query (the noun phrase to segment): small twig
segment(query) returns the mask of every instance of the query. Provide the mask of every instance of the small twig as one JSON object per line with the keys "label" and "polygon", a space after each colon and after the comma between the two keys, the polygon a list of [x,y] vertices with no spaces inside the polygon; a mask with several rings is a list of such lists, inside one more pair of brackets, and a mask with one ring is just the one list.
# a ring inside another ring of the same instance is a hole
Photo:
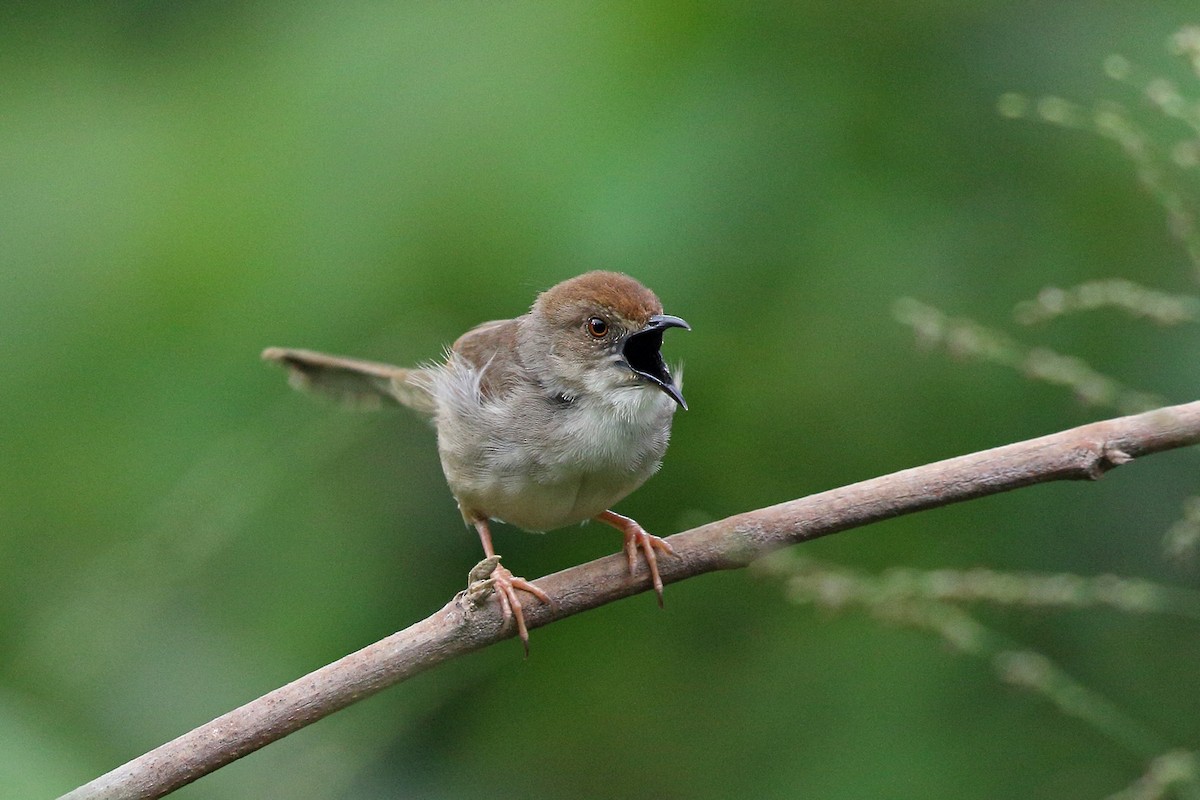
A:
{"label": "small twig", "polygon": [[[710,571],[739,568],[771,550],[904,514],[1053,480],[1094,479],[1136,457],[1200,442],[1200,405],[1199,401],[1077,427],[1068,431],[926,465],[721,520],[669,537],[677,556],[659,559],[663,583],[671,583]],[[284,686],[187,733],[63,796],[63,800],[157,798],[338,710],[448,660],[513,636],[514,630],[503,627],[501,615],[485,581],[478,581],[432,616]],[[535,581],[552,599],[551,604],[529,603],[525,622],[532,629],[649,589],[645,574],[630,578],[623,555],[615,554]]]}

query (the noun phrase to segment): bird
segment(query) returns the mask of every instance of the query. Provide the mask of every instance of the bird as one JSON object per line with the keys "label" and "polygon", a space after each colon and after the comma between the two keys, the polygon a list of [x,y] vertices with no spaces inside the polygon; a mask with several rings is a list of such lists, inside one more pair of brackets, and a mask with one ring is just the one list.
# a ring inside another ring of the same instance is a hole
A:
{"label": "bird", "polygon": [[514,318],[483,322],[460,336],[439,361],[411,368],[299,349],[268,347],[261,357],[286,366],[292,386],[360,407],[406,406],[433,422],[443,474],[466,524],[477,532],[487,559],[494,563],[490,576],[506,626],[512,621],[528,655],[528,632],[518,591],[549,604],[546,592],[500,565],[491,536],[491,521],[501,521],[531,532],[545,532],[595,519],[620,531],[629,572],[635,577],[640,554],[661,607],[663,590],[657,555],[675,556],[672,545],[611,508],[659,470],[668,445],[675,409],[687,410],[679,367],[674,376],[660,354],[665,330],[692,328],[682,318],[666,314],[656,294],[624,273],[596,270],[567,279],[538,294],[529,311]]}

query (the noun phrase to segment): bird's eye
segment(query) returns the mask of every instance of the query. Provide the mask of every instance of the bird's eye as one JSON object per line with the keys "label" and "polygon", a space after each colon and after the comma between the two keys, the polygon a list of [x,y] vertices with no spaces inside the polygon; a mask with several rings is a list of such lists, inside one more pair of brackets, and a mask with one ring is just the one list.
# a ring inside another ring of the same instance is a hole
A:
{"label": "bird's eye", "polygon": [[605,336],[608,331],[608,324],[602,317],[594,316],[587,320],[586,324],[586,328],[589,334],[595,338],[601,338]]}

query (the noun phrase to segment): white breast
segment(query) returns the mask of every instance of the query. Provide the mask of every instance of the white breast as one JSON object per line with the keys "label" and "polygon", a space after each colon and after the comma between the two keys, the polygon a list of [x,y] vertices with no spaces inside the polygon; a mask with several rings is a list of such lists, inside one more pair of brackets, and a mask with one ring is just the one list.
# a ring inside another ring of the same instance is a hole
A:
{"label": "white breast", "polygon": [[528,530],[544,531],[584,521],[606,510],[643,483],[658,468],[667,445],[674,403],[656,388],[646,385],[625,385],[601,394],[585,394],[569,402],[548,397],[535,386],[515,387],[496,398],[483,399],[480,393],[480,371],[455,358],[435,372],[433,392],[438,400],[437,425],[440,454],[446,478],[466,518],[481,516],[503,520]]}

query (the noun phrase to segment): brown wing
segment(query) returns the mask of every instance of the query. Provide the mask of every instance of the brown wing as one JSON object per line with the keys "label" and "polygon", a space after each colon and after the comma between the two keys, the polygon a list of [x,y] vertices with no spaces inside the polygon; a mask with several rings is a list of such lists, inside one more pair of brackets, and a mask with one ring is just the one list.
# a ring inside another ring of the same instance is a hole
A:
{"label": "brown wing", "polygon": [[381,363],[348,358],[300,349],[268,348],[262,354],[263,359],[283,364],[289,369],[289,381],[295,388],[331,397],[345,404],[361,408],[376,408],[385,403],[403,405],[425,414],[434,414],[435,404],[420,369],[407,369]]}
{"label": "brown wing", "polygon": [[512,382],[520,368],[516,355],[518,323],[517,319],[487,321],[464,333],[452,346],[452,351],[482,372],[480,386],[483,397],[492,397],[504,393],[505,387]]}

